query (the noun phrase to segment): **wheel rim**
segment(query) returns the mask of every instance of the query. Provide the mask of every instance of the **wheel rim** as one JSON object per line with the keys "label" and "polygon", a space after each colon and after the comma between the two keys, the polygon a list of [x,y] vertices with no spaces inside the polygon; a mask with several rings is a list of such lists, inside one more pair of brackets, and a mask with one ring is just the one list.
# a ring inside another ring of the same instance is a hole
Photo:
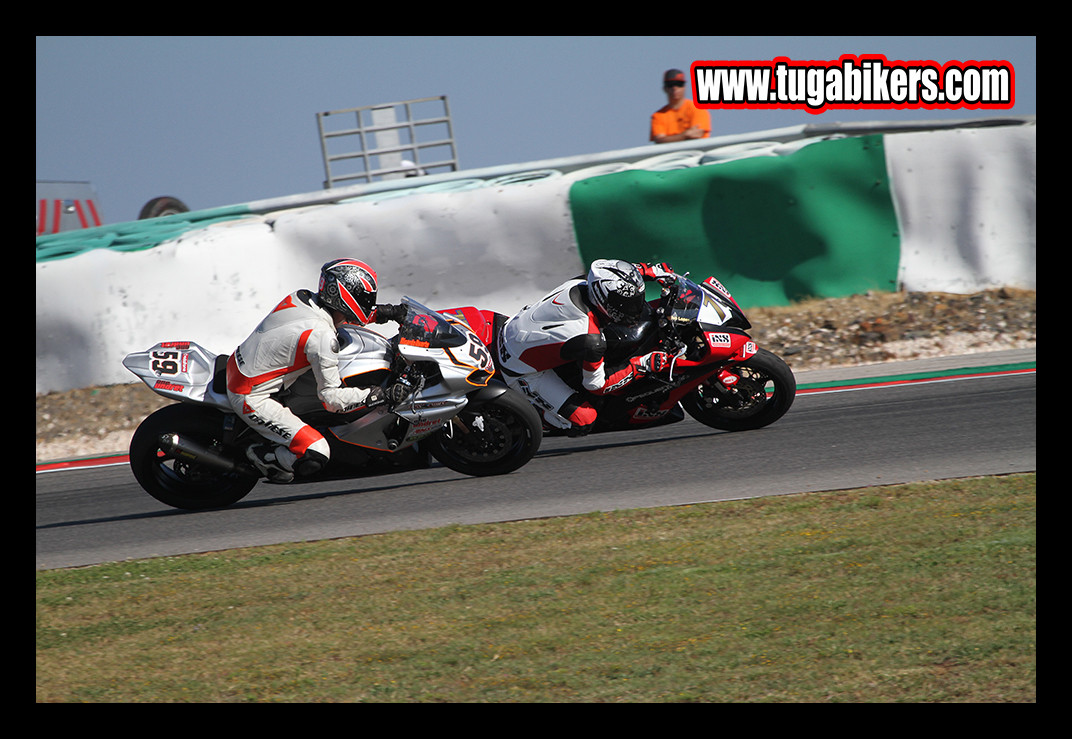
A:
{"label": "wheel rim", "polygon": [[750,367],[740,366],[736,370],[739,380],[727,392],[716,389],[715,382],[705,383],[698,388],[698,397],[702,408],[727,416],[737,418],[746,418],[760,412],[778,391],[773,379],[765,373]]}
{"label": "wheel rim", "polygon": [[459,419],[469,431],[463,432],[457,429],[449,436],[443,435],[442,447],[453,456],[468,462],[484,464],[493,463],[509,456],[524,442],[524,426],[517,417],[501,408],[491,407],[478,413],[466,414],[465,418]]}

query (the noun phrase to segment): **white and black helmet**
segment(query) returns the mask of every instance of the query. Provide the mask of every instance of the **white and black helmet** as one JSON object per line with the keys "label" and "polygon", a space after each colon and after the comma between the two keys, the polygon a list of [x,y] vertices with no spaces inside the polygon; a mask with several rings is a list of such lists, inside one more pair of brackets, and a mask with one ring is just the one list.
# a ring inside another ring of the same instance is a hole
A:
{"label": "white and black helmet", "polygon": [[590,300],[599,311],[616,324],[633,325],[642,317],[646,305],[644,282],[640,273],[632,263],[624,260],[611,260],[599,259],[592,263],[587,277],[588,291]]}
{"label": "white and black helmet", "polygon": [[375,271],[366,263],[353,259],[343,258],[333,260],[323,265],[319,282],[318,299],[321,305],[335,309],[342,313],[348,322],[364,325],[373,320],[377,299],[377,277]]}

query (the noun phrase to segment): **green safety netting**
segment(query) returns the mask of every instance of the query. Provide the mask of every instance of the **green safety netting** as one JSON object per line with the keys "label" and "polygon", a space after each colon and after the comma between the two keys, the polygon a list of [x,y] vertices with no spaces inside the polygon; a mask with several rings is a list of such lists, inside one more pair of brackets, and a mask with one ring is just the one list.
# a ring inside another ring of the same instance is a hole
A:
{"label": "green safety netting", "polygon": [[36,237],[36,261],[41,262],[71,257],[94,249],[105,248],[115,251],[136,251],[151,248],[163,242],[180,236],[184,233],[216,223],[234,220],[253,215],[245,204],[183,213],[154,218],[40,236]]}

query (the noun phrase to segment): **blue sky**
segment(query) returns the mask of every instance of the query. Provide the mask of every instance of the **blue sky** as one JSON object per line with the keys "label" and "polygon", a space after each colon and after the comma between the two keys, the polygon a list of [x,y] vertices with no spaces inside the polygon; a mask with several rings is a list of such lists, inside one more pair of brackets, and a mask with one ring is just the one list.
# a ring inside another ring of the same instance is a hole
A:
{"label": "blue sky", "polygon": [[[883,54],[890,60],[1005,60],[1016,72],[1016,107],[1007,114],[1035,115],[1036,37],[601,36],[353,37],[178,36],[38,37],[36,41],[36,179],[91,181],[96,187],[105,223],[136,219],[141,206],[153,196],[174,195],[196,210],[321,190],[324,174],[315,113],[439,95],[449,96],[458,160],[463,170],[602,152],[646,145],[649,115],[666,101],[660,88],[662,71],[673,66],[686,70],[694,60],[768,60],[781,55],[794,60],[836,60],[841,54]],[[829,110],[818,117],[799,110],[712,111],[714,135],[744,133],[813,122],[979,118],[1007,113],[977,110]]]}

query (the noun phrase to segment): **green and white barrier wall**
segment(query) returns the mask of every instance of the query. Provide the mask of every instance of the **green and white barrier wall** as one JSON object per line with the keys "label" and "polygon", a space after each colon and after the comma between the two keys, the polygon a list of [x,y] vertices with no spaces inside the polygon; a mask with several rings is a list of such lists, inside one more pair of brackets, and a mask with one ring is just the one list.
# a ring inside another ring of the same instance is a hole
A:
{"label": "green and white barrier wall", "polygon": [[314,193],[37,238],[37,393],[133,381],[121,364],[124,355],[164,340],[193,340],[216,352],[230,352],[282,296],[299,287],[315,288],[321,263],[342,255],[365,259],[379,271],[383,303],[409,295],[439,309],[469,303],[511,314],[600,256],[671,263],[678,271],[717,276],[745,307],[783,305],[807,297],[838,297],[873,290],[970,292],[994,286],[1035,287],[1035,122],[1031,119],[964,126],[885,128],[880,124],[821,132],[809,127],[627,151]]}

